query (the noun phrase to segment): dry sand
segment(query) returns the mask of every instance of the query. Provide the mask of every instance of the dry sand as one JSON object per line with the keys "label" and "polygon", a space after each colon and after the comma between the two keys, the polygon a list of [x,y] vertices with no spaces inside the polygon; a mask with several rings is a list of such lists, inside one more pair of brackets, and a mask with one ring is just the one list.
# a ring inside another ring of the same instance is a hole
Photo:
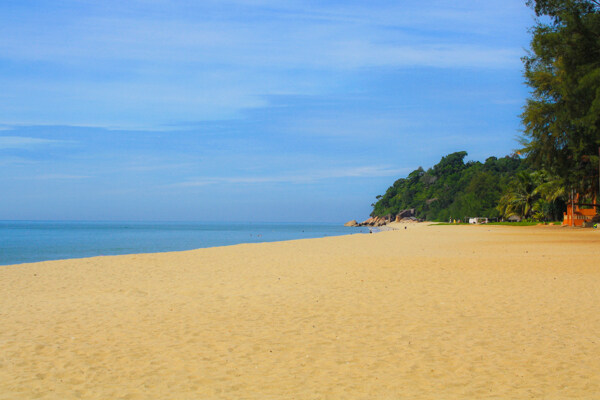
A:
{"label": "dry sand", "polygon": [[235,246],[174,253],[105,257],[0,267],[0,399],[514,399],[600,399],[600,231],[543,227],[429,226],[411,224],[404,230],[330,238]]}

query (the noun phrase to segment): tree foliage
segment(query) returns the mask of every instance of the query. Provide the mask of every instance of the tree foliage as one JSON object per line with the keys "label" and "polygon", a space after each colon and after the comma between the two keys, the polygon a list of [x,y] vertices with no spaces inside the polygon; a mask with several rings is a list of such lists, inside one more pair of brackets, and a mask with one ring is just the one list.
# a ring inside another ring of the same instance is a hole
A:
{"label": "tree foliage", "polygon": [[515,174],[507,186],[500,200],[497,208],[503,218],[508,218],[514,216],[524,219],[540,221],[560,220],[565,209],[566,192],[564,189],[564,184],[560,178],[552,176],[543,170],[532,171],[530,170],[522,170]]}
{"label": "tree foliage", "polygon": [[484,162],[464,162],[467,152],[457,152],[444,157],[438,164],[426,171],[421,167],[404,178],[397,180],[373,206],[372,217],[394,214],[404,209],[415,208],[419,217],[431,220],[444,220],[469,216],[508,216],[515,215],[525,218],[543,220],[560,218],[565,206],[566,194],[572,188],[589,199],[599,192],[598,150],[600,146],[600,0],[526,0],[539,19],[532,30],[531,50],[524,60],[526,82],[531,89],[531,94],[521,115],[524,131],[522,142],[526,161],[518,157],[490,158]]}
{"label": "tree foliage", "polygon": [[600,2],[592,0],[529,0],[528,5],[532,7],[539,18],[537,25],[533,28],[530,54],[524,58],[526,82],[532,90],[521,118],[524,126],[523,150],[535,168],[546,170],[562,179],[563,184],[585,194],[595,194],[598,190],[598,148],[600,144]]}
{"label": "tree foliage", "polygon": [[447,220],[451,218],[461,219],[466,216],[499,217],[501,212],[496,208],[499,200],[512,178],[517,172],[525,169],[525,162],[517,156],[507,156],[502,158],[490,157],[484,163],[472,161],[464,162],[467,152],[461,151],[444,156],[438,164],[426,171],[420,167],[409,174],[406,178],[398,179],[374,205],[372,216],[384,216],[390,214],[394,215],[405,209],[415,208],[418,217],[429,220]]}

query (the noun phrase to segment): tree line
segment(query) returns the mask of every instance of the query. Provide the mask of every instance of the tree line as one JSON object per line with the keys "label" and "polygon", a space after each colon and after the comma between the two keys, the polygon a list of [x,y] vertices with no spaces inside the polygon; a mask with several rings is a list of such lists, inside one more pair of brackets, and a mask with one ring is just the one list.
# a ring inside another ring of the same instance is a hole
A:
{"label": "tree line", "polygon": [[560,220],[570,195],[577,192],[582,203],[599,202],[600,178],[599,168],[600,152],[600,0],[528,0],[526,4],[533,9],[537,17],[528,54],[523,58],[525,83],[532,89],[521,116],[524,133],[520,140],[521,148],[517,155],[500,158],[490,157],[483,163],[474,161],[464,162],[467,152],[458,152],[446,156],[436,165],[426,171],[420,167],[405,178],[397,180],[373,205],[372,217],[396,213],[407,208],[415,208],[419,217],[430,220],[444,220],[472,216],[507,218],[511,216],[535,220]]}

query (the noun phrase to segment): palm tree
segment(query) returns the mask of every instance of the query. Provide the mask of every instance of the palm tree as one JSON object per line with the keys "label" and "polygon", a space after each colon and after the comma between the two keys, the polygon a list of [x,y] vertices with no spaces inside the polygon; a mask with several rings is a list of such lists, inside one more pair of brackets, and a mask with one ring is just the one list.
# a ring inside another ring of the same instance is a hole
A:
{"label": "palm tree", "polygon": [[497,208],[501,213],[505,217],[517,216],[523,219],[532,218],[538,220],[546,220],[554,218],[561,215],[560,202],[566,197],[566,190],[563,181],[559,178],[551,175],[543,170],[531,172],[522,171],[516,174],[508,189],[501,198]]}
{"label": "palm tree", "polygon": [[540,183],[537,189],[538,191],[545,200],[549,202],[553,202],[559,199],[565,199],[567,192],[566,187],[563,180],[561,178],[548,174],[546,171],[542,170],[535,173],[539,174],[539,178]]}
{"label": "palm tree", "polygon": [[517,216],[523,219],[530,218],[536,201],[541,197],[538,189],[539,183],[539,176],[534,173],[529,173],[526,171],[521,171],[516,174],[508,189],[501,198],[497,209],[506,217]]}

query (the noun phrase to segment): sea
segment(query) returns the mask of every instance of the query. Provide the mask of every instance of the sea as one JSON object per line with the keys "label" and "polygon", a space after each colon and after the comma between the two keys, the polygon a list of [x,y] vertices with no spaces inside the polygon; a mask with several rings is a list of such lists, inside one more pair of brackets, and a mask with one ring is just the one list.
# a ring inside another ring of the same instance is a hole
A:
{"label": "sea", "polygon": [[0,221],[0,265],[7,265],[52,260],[91,257],[96,256],[179,251],[244,243],[257,243],[353,234],[370,232],[368,228],[345,227],[341,224],[324,223],[224,223],[171,222],[43,221]]}

